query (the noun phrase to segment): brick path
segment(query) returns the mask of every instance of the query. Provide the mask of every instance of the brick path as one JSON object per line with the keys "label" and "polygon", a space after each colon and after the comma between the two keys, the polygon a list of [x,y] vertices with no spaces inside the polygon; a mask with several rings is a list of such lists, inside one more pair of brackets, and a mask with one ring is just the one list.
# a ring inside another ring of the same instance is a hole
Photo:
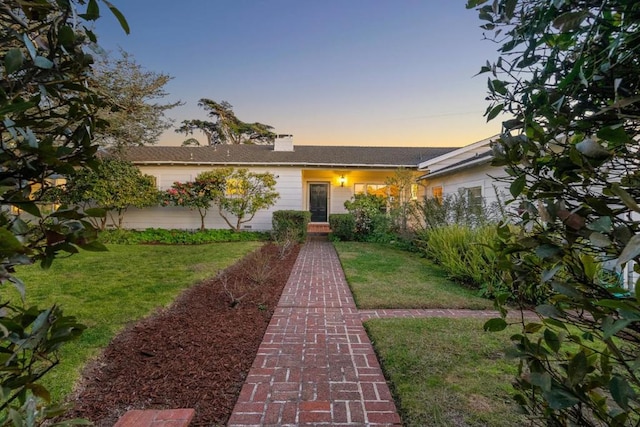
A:
{"label": "brick path", "polygon": [[302,248],[240,395],[228,424],[230,426],[278,426],[331,425],[335,426],[388,425],[402,425],[393,400],[370,342],[366,334],[333,246],[328,241],[310,240]]}

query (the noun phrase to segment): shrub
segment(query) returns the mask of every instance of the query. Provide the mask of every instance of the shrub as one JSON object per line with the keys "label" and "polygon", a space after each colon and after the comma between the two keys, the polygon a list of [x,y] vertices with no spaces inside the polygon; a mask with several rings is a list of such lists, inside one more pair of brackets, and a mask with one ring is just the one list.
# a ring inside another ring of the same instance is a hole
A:
{"label": "shrub", "polygon": [[374,218],[381,213],[385,211],[386,207],[386,202],[384,197],[371,194],[356,194],[351,201],[349,200],[344,203],[345,208],[353,215],[355,222],[355,227],[354,231],[357,239],[363,241],[367,240],[367,236],[374,231]]}
{"label": "shrub", "polygon": [[203,244],[221,242],[250,241],[260,241],[269,239],[269,233],[263,232],[236,232],[232,230],[224,229],[214,229],[193,231],[187,230],[178,230],[156,229],[150,228],[143,231],[129,230],[109,230],[101,232],[99,237],[101,242],[105,243],[122,244]]}
{"label": "shrub", "polygon": [[427,256],[442,265],[452,279],[462,282],[473,288],[482,289],[490,296],[497,289],[501,288],[500,272],[497,267],[496,258],[492,248],[497,236],[495,227],[487,226],[476,229],[455,225],[451,225],[430,230],[422,235],[426,239],[424,250]]}
{"label": "shrub", "polygon": [[355,239],[355,219],[353,215],[349,213],[345,214],[333,214],[329,215],[329,222],[331,230],[331,238],[344,241],[351,241]]}
{"label": "shrub", "polygon": [[307,211],[287,210],[281,210],[273,212],[272,222],[274,239],[276,241],[281,241],[284,237],[288,237],[292,235],[301,243],[305,241],[307,236],[307,227],[311,217],[311,213]]}

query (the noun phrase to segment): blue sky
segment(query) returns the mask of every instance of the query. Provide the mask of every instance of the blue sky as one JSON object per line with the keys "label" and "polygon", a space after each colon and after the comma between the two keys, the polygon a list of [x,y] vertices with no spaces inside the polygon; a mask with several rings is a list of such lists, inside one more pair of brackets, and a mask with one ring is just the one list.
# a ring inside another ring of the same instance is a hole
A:
{"label": "blue sky", "polygon": [[[293,134],[295,144],[318,145],[401,146],[463,146],[499,132],[499,120],[487,124],[482,114],[486,108],[486,76],[473,77],[484,63],[497,57],[495,44],[483,40],[476,12],[465,9],[465,0],[111,0],[127,16],[132,32],[126,36],[105,7],[97,28],[100,44],[108,50],[124,49],[147,69],[172,75],[173,79],[167,86],[170,100],[181,100],[187,104],[169,112],[176,125],[183,119],[206,117],[196,102],[201,98],[230,101],[238,118],[248,122],[257,121],[274,126],[276,132]],[[169,130],[160,140],[162,145],[179,145],[185,137]]]}

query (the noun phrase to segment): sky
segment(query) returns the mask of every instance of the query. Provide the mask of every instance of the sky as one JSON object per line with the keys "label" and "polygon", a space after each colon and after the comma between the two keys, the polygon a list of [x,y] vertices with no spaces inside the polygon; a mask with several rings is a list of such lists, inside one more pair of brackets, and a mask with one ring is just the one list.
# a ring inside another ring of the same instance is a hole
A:
{"label": "sky", "polygon": [[[167,74],[174,78],[167,85],[167,102],[179,100],[185,104],[167,112],[176,127],[184,119],[207,119],[206,114],[196,103],[202,98],[230,102],[238,119],[247,122],[259,122],[273,126],[276,133],[292,134],[295,145],[412,146],[463,146],[492,136],[500,131],[500,118],[487,123],[483,114],[489,103],[485,102],[487,74],[474,77],[486,61],[497,59],[496,45],[484,39],[476,11],[466,9],[463,0],[110,0],[126,17],[132,30],[127,36],[104,5],[96,29],[100,45],[108,51],[126,50],[147,70]],[[159,145],[179,145],[186,137],[171,130],[162,135]],[[203,144],[206,140],[203,135],[195,135]]]}

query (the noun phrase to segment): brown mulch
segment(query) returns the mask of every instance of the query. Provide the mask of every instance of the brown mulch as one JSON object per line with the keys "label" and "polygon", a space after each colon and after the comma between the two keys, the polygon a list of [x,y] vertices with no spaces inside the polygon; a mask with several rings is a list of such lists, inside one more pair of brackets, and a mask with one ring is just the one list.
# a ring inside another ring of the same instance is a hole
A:
{"label": "brown mulch", "polygon": [[[226,424],[282,291],[295,262],[299,248],[295,248],[283,259],[279,258],[278,247],[269,243],[228,269],[221,275],[188,289],[179,296],[173,305],[129,327],[117,336],[98,359],[85,369],[74,402],[74,408],[64,418],[79,417],[91,420],[97,426],[111,426],[129,409],[143,409],[195,408],[196,414],[192,426]],[[235,307],[231,307],[231,299],[224,289],[224,282],[236,297],[249,292]]]}

